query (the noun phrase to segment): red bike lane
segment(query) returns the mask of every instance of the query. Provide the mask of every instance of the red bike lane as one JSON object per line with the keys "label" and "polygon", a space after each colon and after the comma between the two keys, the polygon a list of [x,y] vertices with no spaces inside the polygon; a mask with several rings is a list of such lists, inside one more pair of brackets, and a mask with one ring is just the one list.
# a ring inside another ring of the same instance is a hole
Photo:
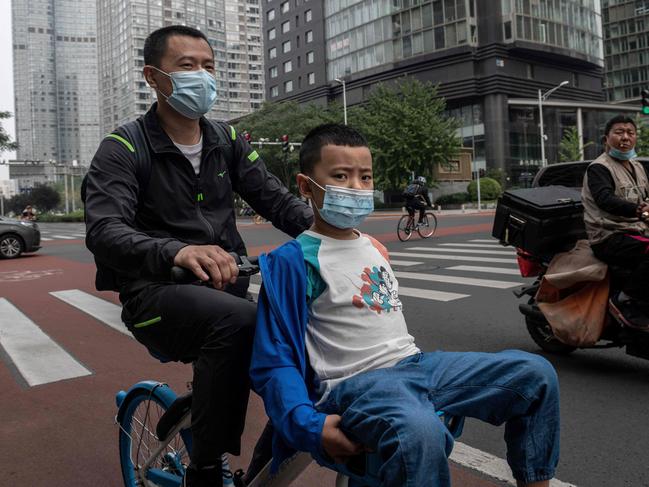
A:
{"label": "red bike lane", "polygon": [[[50,487],[68,485],[117,487],[122,485],[117,444],[118,428],[114,422],[116,410],[115,393],[141,380],[148,379],[166,381],[176,392],[184,392],[191,377],[191,368],[187,365],[170,363],[162,364],[148,354],[145,349],[132,338],[111,328],[93,317],[53,296],[51,292],[74,289],[119,305],[116,293],[94,291],[94,265],[46,255],[47,245],[79,245],[79,241],[62,242],[47,242],[43,253],[11,261],[3,261],[0,270],[0,297],[7,300],[89,371],[88,375],[30,387],[23,379],[7,354],[0,348],[0,385],[4,393],[0,396],[0,436],[3,445],[0,466],[5,480],[0,484],[10,486]],[[266,421],[261,401],[253,393],[250,402],[242,456],[230,460],[234,468],[245,467],[255,441]],[[313,465],[292,485],[321,487],[334,485],[335,473]],[[452,465],[453,485],[483,487],[501,484],[483,478],[480,474]],[[482,225],[454,227],[457,234],[485,231]],[[269,250],[277,244],[249,247],[250,255]],[[378,235],[383,242],[391,241],[390,234]],[[39,361],[39,350],[33,350],[34,360]],[[228,391],[216,391],[218,395]]]}

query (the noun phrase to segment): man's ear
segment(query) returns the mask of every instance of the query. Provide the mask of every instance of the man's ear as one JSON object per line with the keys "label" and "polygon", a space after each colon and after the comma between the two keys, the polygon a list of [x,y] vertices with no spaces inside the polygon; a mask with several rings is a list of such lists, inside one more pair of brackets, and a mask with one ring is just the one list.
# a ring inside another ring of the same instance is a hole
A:
{"label": "man's ear", "polygon": [[158,89],[158,85],[154,77],[155,70],[152,67],[148,66],[144,66],[143,69],[143,76],[148,85],[153,89]]}
{"label": "man's ear", "polygon": [[308,176],[302,173],[298,173],[296,177],[297,186],[299,191],[302,196],[309,199],[313,199],[313,195],[311,187]]}

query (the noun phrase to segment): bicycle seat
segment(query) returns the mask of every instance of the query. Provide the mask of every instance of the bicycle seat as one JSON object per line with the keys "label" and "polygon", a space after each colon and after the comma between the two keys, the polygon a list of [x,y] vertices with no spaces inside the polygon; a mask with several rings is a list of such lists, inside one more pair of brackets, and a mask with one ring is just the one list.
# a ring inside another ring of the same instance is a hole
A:
{"label": "bicycle seat", "polygon": [[192,402],[192,392],[178,397],[164,413],[161,417],[156,427],[156,435],[160,441],[164,441],[169,433],[185,414],[190,411]]}

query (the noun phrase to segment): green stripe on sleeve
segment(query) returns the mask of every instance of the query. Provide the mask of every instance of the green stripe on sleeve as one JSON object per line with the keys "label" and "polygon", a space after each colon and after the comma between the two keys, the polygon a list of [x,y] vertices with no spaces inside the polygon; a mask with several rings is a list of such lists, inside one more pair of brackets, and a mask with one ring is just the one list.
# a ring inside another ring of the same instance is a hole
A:
{"label": "green stripe on sleeve", "polygon": [[161,321],[161,316],[159,316],[149,320],[133,325],[135,329],[136,328],[141,328],[157,323]]}
{"label": "green stripe on sleeve", "polygon": [[256,161],[259,157],[259,155],[256,150],[252,152],[248,155],[248,158],[251,163],[252,162]]}
{"label": "green stripe on sleeve", "polygon": [[234,128],[235,127],[230,126],[231,132],[231,137],[233,141],[236,140],[236,132]]}
{"label": "green stripe on sleeve", "polygon": [[135,150],[133,146],[129,141],[122,137],[116,134],[109,134],[105,137],[108,138],[112,138],[122,143],[127,147],[130,152],[135,153]]}

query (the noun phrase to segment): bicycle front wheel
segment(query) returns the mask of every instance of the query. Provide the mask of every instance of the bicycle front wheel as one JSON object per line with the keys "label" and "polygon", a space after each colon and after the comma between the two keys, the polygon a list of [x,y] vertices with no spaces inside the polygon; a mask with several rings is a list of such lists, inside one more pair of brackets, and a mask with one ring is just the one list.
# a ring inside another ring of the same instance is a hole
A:
{"label": "bicycle front wheel", "polygon": [[428,238],[432,236],[435,232],[437,227],[437,219],[433,212],[425,212],[424,218],[421,223],[417,228],[419,235],[423,238]]}
{"label": "bicycle front wheel", "polygon": [[181,483],[185,470],[189,463],[189,448],[191,444],[191,434],[189,430],[184,430],[174,436],[145,472],[141,472],[141,468],[161,444],[156,435],[156,426],[160,418],[170,405],[169,401],[161,394],[156,393],[156,389],[151,390],[141,389],[129,399],[125,412],[119,424],[120,428],[119,437],[119,453],[124,483],[125,487],[134,487],[143,485],[141,480],[142,476],[158,486],[161,479],[168,481],[162,485],[173,485],[177,479],[177,486]]}
{"label": "bicycle front wheel", "polygon": [[397,234],[400,241],[404,242],[409,240],[414,230],[413,225],[413,220],[409,215],[405,215],[400,218],[398,223]]}

